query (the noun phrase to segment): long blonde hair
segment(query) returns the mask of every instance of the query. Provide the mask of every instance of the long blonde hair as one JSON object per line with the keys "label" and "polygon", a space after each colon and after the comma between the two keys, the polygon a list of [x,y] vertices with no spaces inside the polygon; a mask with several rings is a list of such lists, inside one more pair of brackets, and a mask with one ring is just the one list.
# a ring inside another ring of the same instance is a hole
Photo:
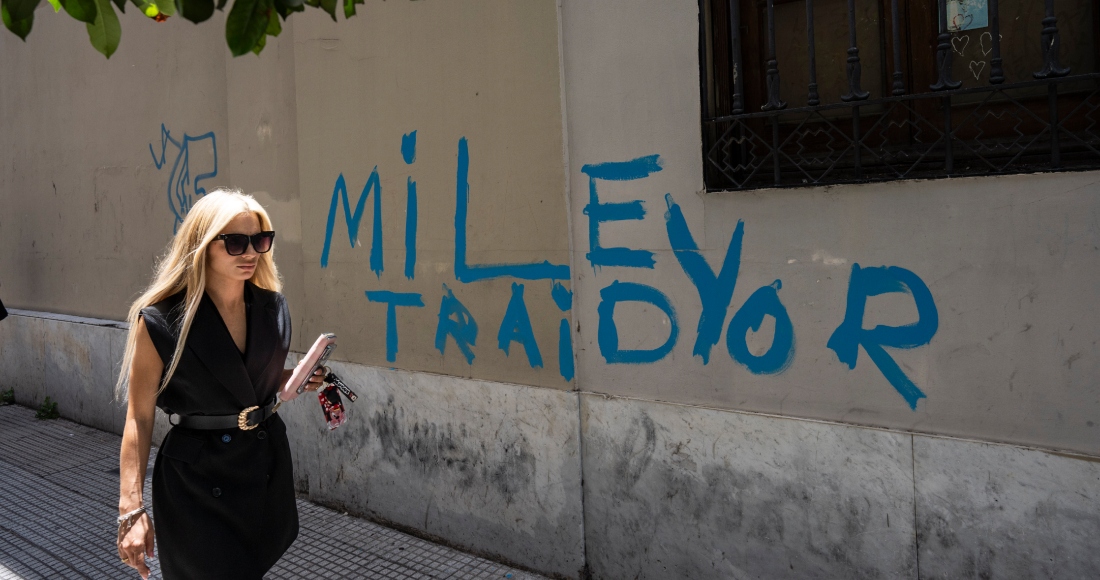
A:
{"label": "long blonde hair", "polygon": [[[174,352],[158,388],[157,395],[165,389],[176,369],[193,320],[205,291],[207,255],[206,251],[209,245],[229,222],[242,213],[256,214],[262,230],[273,230],[272,224],[266,211],[254,198],[237,190],[219,189],[207,194],[191,207],[166,253],[157,263],[153,281],[130,308],[127,319],[130,325],[119,377],[115,387],[116,400],[126,400],[128,377],[132,368],[137,340],[136,329],[141,310],[181,291],[186,290],[183,315],[180,320],[178,337]],[[258,287],[278,292],[282,285],[273,257],[273,249],[259,256],[257,266],[250,281]]]}

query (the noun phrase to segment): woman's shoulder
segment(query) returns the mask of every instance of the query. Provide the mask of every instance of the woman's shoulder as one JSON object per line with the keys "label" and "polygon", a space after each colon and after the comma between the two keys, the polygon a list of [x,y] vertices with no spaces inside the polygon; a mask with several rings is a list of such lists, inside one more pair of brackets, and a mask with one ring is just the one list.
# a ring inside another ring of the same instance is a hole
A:
{"label": "woman's shoulder", "polygon": [[186,291],[182,290],[142,309],[141,312],[148,322],[150,318],[158,322],[163,323],[166,327],[170,327],[172,322],[182,314],[182,307]]}

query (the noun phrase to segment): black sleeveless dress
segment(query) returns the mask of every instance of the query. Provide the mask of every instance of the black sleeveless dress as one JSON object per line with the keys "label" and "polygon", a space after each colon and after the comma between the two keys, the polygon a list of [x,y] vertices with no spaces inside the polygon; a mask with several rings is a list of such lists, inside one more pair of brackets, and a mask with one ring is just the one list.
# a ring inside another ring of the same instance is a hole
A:
{"label": "black sleeveless dress", "polygon": [[[165,580],[261,580],[296,538],[298,530],[291,457],[285,426],[277,413],[252,430],[198,430],[173,427],[160,445],[152,476],[153,506],[158,557]],[[215,305],[205,293],[194,319],[176,371],[165,390],[157,397],[157,406],[165,412],[186,415],[235,415],[248,406],[263,406],[275,396],[288,351],[291,334],[290,316],[283,296],[246,282],[245,297],[248,312],[246,352],[241,355]],[[141,311],[150,336],[167,369],[178,337],[178,322],[183,315],[183,291]]]}

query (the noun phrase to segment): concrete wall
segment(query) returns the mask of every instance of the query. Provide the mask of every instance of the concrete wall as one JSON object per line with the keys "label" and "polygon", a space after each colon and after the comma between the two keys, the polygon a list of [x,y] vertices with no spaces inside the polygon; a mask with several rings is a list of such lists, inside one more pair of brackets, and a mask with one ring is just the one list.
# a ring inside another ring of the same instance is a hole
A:
{"label": "concrete wall", "polygon": [[1093,458],[1067,457],[1024,448],[825,423],[583,394],[586,547],[590,570],[595,578],[1040,578],[1095,578],[1100,561],[1090,541],[1100,530],[1100,513],[1094,501],[1100,488],[1100,464]]}
{"label": "concrete wall", "polygon": [[[308,497],[526,567],[564,577],[979,577],[1095,577],[1100,565],[1085,541],[1100,529],[1098,346],[1100,269],[1100,172],[1084,172],[729,193],[703,191],[695,1],[515,2],[377,2],[337,25],[315,11],[295,16],[259,57],[229,58],[217,22],[195,27],[125,16],[123,45],[107,63],[61,18],[41,18],[27,46],[0,33],[0,202],[0,245],[0,296],[19,313],[0,324],[0,387],[14,386],[19,403],[34,405],[50,394],[68,418],[117,431],[123,411],[108,399],[124,333],[117,322],[149,276],[185,205],[218,184],[252,191],[271,213],[299,351],[323,330],[339,334],[338,369],[360,393],[347,426],[328,433],[308,400],[281,411],[292,428],[299,490]],[[391,292],[424,305],[386,311]],[[866,332],[876,327],[904,327],[893,337]]]}

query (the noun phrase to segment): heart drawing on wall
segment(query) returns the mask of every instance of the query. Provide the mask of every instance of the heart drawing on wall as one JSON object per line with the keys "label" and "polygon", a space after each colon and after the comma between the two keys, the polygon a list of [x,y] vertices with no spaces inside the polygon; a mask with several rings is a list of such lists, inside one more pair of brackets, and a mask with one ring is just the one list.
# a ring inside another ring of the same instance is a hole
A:
{"label": "heart drawing on wall", "polygon": [[[992,34],[987,31],[982,34],[979,38],[979,48],[981,51],[983,56],[985,56],[992,52]],[[986,49],[986,38],[990,39],[988,40],[990,47]],[[1003,41],[1003,35],[998,35],[999,40]]]}
{"label": "heart drawing on wall", "polygon": [[952,37],[951,44],[954,51],[961,56],[965,56],[964,52],[969,43],[969,36],[967,35]]}
{"label": "heart drawing on wall", "polygon": [[980,80],[980,76],[987,64],[985,61],[971,61],[969,65],[969,69],[972,74],[976,80]]}
{"label": "heart drawing on wall", "polygon": [[957,30],[966,30],[973,22],[973,14],[957,14],[952,19],[952,26]]}

